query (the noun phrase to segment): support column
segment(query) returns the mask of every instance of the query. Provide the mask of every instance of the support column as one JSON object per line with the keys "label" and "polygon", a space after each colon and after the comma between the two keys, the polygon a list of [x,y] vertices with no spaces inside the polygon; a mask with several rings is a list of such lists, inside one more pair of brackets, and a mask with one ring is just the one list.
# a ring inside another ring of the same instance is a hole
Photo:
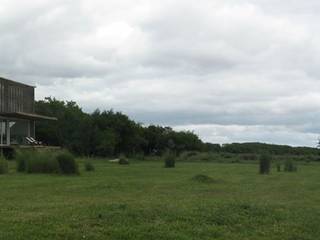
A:
{"label": "support column", "polygon": [[37,121],[33,120],[33,138],[37,139],[36,138],[35,132],[37,131],[35,131],[36,127],[36,122]]}
{"label": "support column", "polygon": [[31,137],[31,120],[28,120],[28,135],[27,133],[28,137]]}
{"label": "support column", "polygon": [[7,145],[10,145],[10,121],[8,120],[6,120],[6,124],[4,125],[6,125],[6,129],[7,141]]}
{"label": "support column", "polygon": [[3,123],[4,123],[1,119],[0,122],[0,144],[3,145],[3,136],[4,138],[3,134],[4,130],[3,129]]}

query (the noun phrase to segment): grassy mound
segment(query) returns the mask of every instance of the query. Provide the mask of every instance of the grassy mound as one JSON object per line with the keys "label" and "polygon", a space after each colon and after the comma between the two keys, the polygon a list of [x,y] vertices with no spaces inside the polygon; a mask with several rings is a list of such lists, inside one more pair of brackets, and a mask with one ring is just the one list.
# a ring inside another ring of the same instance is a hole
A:
{"label": "grassy mound", "polygon": [[192,179],[194,181],[202,183],[214,183],[218,182],[218,181],[206,175],[202,174],[197,174],[199,175],[195,175]]}

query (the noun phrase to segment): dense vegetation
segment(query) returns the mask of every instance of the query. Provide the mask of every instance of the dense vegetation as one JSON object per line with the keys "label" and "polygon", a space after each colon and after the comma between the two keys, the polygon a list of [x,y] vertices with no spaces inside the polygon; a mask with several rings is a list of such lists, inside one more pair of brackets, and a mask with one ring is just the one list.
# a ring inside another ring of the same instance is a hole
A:
{"label": "dense vegetation", "polygon": [[283,146],[277,145],[257,143],[235,143],[222,145],[202,142],[197,135],[189,131],[184,131],[178,132],[169,127],[156,126],[152,125],[148,126],[144,126],[130,119],[124,114],[112,110],[106,111],[97,110],[92,113],[86,113],[74,102],[66,102],[57,100],[53,98],[45,98],[47,99],[36,102],[36,113],[58,117],[58,122],[46,121],[40,121],[37,123],[36,134],[38,139],[50,145],[58,145],[66,148],[79,155],[92,156],[117,156],[122,153],[128,156],[147,155],[160,155],[170,149],[179,155],[181,152],[192,151],[218,153],[243,154],[261,154],[266,153],[274,155],[311,155],[315,156],[319,155],[320,151],[316,148]]}
{"label": "dense vegetation", "polygon": [[143,127],[142,125],[131,120],[125,115],[119,112],[115,112],[112,110],[106,111],[102,111],[97,110],[90,114],[83,112],[79,106],[74,102],[65,102],[56,100],[48,97],[46,100],[36,102],[36,109],[37,113],[52,116],[57,116],[58,122],[42,121],[37,123],[37,138],[50,145],[57,145],[65,147],[78,154],[89,156],[113,156],[123,153],[129,156],[140,154],[150,155],[151,154],[160,154],[165,151],[169,146],[179,151],[188,150],[200,150],[203,144],[196,134],[189,132],[174,132],[170,127],[153,126]]}
{"label": "dense vegetation", "polygon": [[74,174],[78,174],[79,170],[78,165],[73,155],[67,152],[63,151],[38,151],[26,150],[24,151],[17,151],[15,154],[16,168],[17,172],[34,173],[46,173],[67,174],[65,175]]}

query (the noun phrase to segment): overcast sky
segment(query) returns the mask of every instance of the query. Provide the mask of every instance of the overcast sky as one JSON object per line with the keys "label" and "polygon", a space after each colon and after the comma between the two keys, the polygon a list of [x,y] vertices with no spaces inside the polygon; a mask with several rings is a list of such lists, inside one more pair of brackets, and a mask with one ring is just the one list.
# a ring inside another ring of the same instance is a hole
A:
{"label": "overcast sky", "polygon": [[0,76],[37,86],[37,100],[50,95],[60,99],[77,101],[84,110],[90,112],[97,108],[122,111],[137,121],[147,124],[169,125],[180,130],[194,130],[203,140],[217,143],[256,141],[282,144],[315,146],[320,130],[320,14],[320,0],[302,0],[175,0],[34,0],[30,1],[12,0],[0,0]]}

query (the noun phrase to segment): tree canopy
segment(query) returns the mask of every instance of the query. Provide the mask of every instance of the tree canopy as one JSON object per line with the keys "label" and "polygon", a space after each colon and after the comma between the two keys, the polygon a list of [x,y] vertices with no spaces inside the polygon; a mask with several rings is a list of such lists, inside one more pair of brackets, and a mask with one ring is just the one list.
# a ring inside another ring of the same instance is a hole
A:
{"label": "tree canopy", "polygon": [[48,145],[57,145],[67,148],[77,154],[89,156],[114,156],[123,153],[127,155],[143,154],[148,155],[160,155],[169,148],[177,153],[188,151],[225,152],[238,154],[247,153],[254,153],[261,154],[265,153],[281,155],[283,154],[302,155],[311,154],[316,155],[320,153],[320,149],[304,147],[296,147],[258,143],[234,143],[221,145],[212,143],[205,143],[194,133],[190,131],[174,131],[171,127],[154,125],[144,126],[132,120],[123,113],[111,110],[105,111],[96,110],[92,113],[85,113],[74,101],[61,101],[50,97],[36,102],[35,107],[37,113],[45,115],[57,117],[59,121],[41,121],[37,122],[36,131],[37,138]]}

